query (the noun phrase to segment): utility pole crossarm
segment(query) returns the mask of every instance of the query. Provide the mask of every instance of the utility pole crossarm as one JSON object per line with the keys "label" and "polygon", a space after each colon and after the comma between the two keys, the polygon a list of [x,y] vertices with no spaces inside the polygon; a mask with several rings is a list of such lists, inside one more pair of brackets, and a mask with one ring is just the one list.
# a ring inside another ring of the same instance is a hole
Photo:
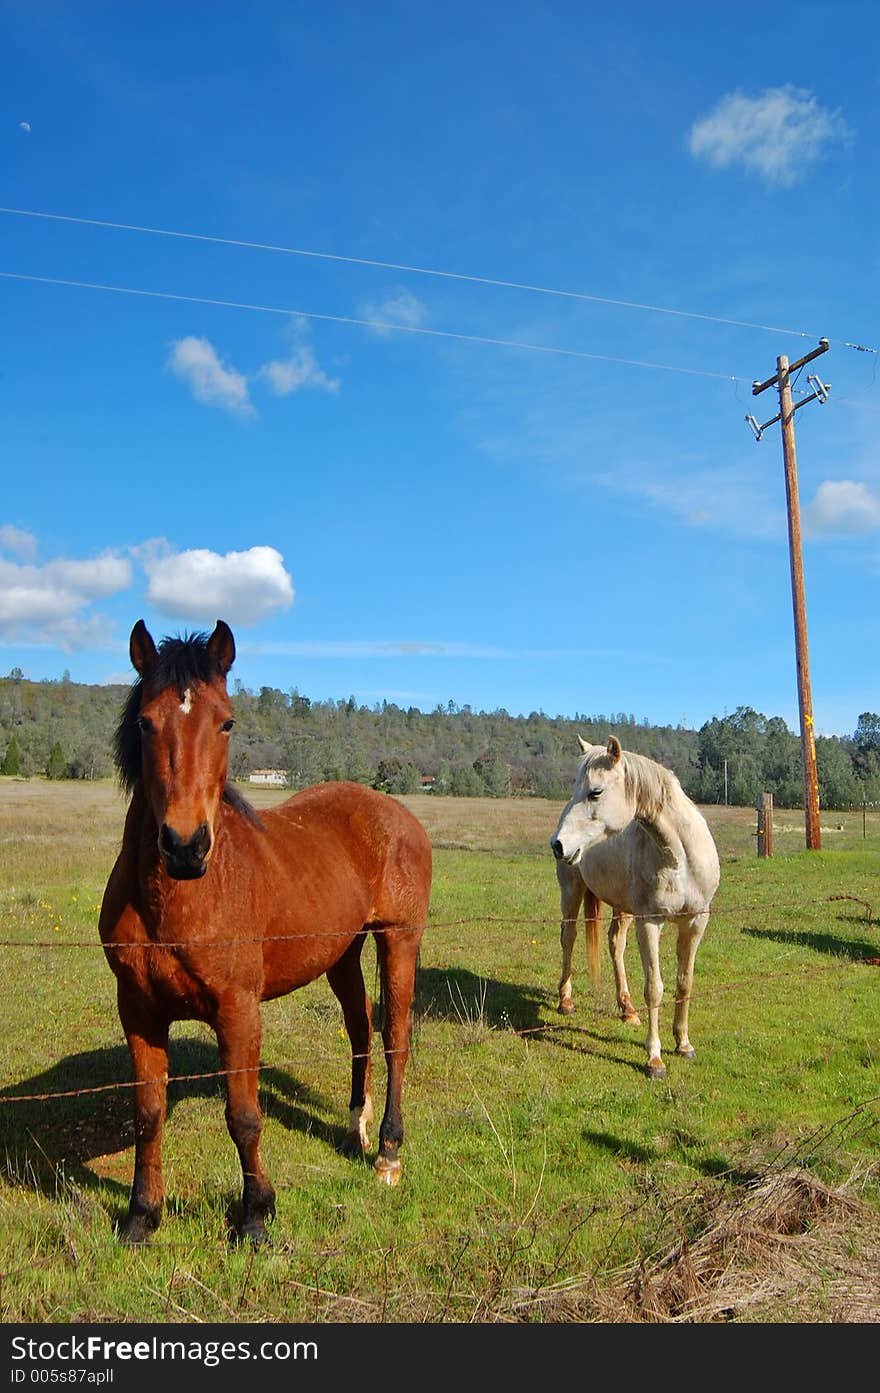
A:
{"label": "utility pole crossarm", "polygon": [[[794,363],[790,364],[786,360],[786,370],[789,374],[797,370],[801,367],[829,350],[830,344],[828,339],[822,337],[817,348]],[[775,384],[779,381],[780,373],[779,367],[776,374],[762,383],[755,381],[752,387],[752,394],[756,396]],[[782,360],[778,359],[778,363]]]}

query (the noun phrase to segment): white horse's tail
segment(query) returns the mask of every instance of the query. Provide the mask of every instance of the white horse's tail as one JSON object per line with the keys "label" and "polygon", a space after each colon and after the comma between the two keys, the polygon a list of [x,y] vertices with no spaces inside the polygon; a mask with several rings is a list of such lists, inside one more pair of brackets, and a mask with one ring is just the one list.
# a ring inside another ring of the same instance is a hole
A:
{"label": "white horse's tail", "polygon": [[585,930],[589,972],[593,990],[598,990],[601,974],[600,931],[602,903],[588,887],[585,892],[584,903]]}

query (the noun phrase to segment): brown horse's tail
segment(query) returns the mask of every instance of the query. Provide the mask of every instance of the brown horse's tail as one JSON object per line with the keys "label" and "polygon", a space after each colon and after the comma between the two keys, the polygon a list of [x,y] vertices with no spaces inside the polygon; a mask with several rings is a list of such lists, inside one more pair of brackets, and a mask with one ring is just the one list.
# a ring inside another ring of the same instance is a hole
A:
{"label": "brown horse's tail", "polygon": [[585,929],[590,979],[594,990],[598,989],[601,975],[600,928],[602,901],[595,896],[591,890],[587,889],[585,893],[584,904]]}

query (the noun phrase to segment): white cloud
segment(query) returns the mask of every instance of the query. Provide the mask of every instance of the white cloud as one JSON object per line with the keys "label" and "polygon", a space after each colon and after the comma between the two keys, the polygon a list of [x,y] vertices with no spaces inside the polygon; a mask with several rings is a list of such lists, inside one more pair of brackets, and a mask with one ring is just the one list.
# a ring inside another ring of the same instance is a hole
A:
{"label": "white cloud", "polygon": [[249,625],[258,623],[274,610],[291,606],[295,595],[290,576],[284,567],[282,554],[270,546],[256,546],[244,551],[221,554],[205,549],[194,549],[172,554],[159,544],[151,543],[138,550],[148,578],[148,598],[158,610],[173,617],[211,623],[220,617],[231,623]]}
{"label": "white cloud", "polygon": [[829,146],[849,140],[849,129],[839,113],[821,107],[811,92],[789,85],[766,89],[756,98],[737,92],[725,95],[707,116],[695,122],[689,134],[689,151],[697,158],[705,158],[716,169],[739,165],[760,175],[769,183],[789,188],[820,158]]}
{"label": "white cloud", "polygon": [[333,392],[338,391],[340,384],[338,379],[330,378],[324,370],[319,367],[313,349],[308,342],[309,330],[308,321],[301,316],[293,315],[288,323],[285,336],[294,344],[286,357],[268,362],[258,370],[257,377],[265,381],[275,395],[285,397],[303,389],[317,389]]}
{"label": "white cloud", "polygon": [[93,615],[78,615],[59,621],[45,637],[52,646],[57,645],[65,651],[87,651],[104,648],[119,647],[114,623],[106,616],[99,614]]}
{"label": "white cloud", "polygon": [[[382,325],[399,325],[406,328],[418,328],[424,323],[427,316],[427,306],[408,290],[397,286],[381,301],[367,303],[363,308],[364,318],[380,321]],[[380,334],[387,334],[390,329],[378,326],[375,331]]]}
{"label": "white cloud", "polygon": [[232,368],[223,364],[209,340],[192,335],[172,343],[167,365],[181,381],[188,385],[195,399],[203,404],[220,407],[240,415],[254,415],[254,409],[249,399],[247,377]]}
{"label": "white cloud", "polygon": [[764,482],[757,486],[740,480],[723,470],[697,470],[689,474],[663,477],[629,464],[625,469],[610,473],[591,473],[587,480],[592,485],[598,484],[616,493],[634,496],[676,517],[686,526],[751,539],[766,539],[784,536],[786,524],[783,510],[771,500],[769,488]]}
{"label": "white cloud", "polygon": [[0,526],[0,547],[5,551],[17,556],[24,561],[35,561],[37,553],[37,539],[32,533],[8,524]]}
{"label": "white cloud", "polygon": [[317,388],[333,392],[337,391],[340,384],[338,379],[332,379],[318,366],[312,349],[305,344],[294,350],[288,358],[269,362],[259,369],[258,377],[266,381],[274,394],[278,396],[287,396],[304,388]]}
{"label": "white cloud", "polygon": [[804,532],[808,537],[864,535],[880,529],[880,499],[864,483],[843,480],[820,483],[812,502],[804,509]]}
{"label": "white cloud", "polygon": [[87,647],[106,637],[107,626],[105,620],[84,614],[88,604],[126,589],[132,581],[132,567],[128,559],[108,555],[84,561],[53,561],[41,567],[0,560],[0,637],[7,641],[13,640],[43,643],[56,643],[66,649]]}

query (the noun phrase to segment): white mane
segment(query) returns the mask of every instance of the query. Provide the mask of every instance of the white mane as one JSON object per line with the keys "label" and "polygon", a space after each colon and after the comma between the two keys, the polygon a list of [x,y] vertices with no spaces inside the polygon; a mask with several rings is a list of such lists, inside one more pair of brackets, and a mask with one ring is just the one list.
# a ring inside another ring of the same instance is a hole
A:
{"label": "white mane", "polygon": [[[624,779],[624,787],[627,798],[635,803],[635,816],[653,821],[671,804],[680,806],[683,800],[688,801],[675,774],[652,759],[632,752],[623,751],[621,757]],[[579,782],[584,780],[590,768],[596,765],[609,766],[609,758],[604,747],[587,751],[581,759],[578,774]]]}

